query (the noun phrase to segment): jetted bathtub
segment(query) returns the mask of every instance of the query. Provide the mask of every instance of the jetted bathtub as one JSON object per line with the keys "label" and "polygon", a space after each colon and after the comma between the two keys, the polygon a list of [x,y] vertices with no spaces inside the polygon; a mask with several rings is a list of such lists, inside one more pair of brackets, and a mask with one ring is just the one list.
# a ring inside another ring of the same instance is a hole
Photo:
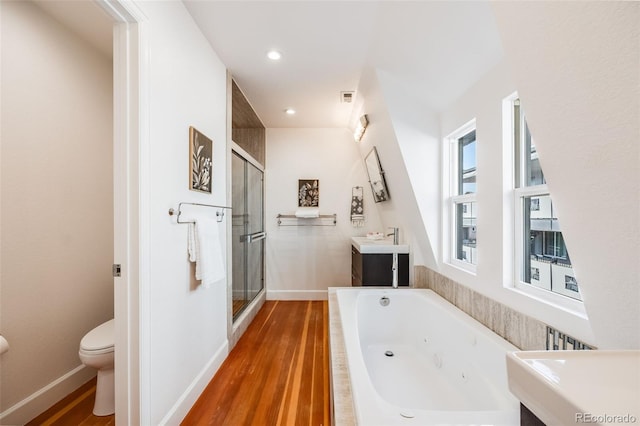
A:
{"label": "jetted bathtub", "polygon": [[519,425],[519,402],[508,390],[505,354],[518,349],[430,290],[418,289],[363,289],[345,288],[335,289],[339,308],[356,422],[361,426],[384,425]]}

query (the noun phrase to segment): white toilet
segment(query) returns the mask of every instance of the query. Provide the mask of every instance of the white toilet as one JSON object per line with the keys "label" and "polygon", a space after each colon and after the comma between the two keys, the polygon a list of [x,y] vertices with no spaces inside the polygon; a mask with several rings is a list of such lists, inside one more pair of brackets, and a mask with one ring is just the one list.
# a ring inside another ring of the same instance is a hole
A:
{"label": "white toilet", "polygon": [[114,343],[115,339],[114,324],[114,320],[112,319],[98,326],[86,334],[82,339],[80,344],[79,355],[80,359],[84,365],[98,369],[97,376],[96,394],[93,414],[97,416],[105,416],[113,414],[115,409],[114,366]]}

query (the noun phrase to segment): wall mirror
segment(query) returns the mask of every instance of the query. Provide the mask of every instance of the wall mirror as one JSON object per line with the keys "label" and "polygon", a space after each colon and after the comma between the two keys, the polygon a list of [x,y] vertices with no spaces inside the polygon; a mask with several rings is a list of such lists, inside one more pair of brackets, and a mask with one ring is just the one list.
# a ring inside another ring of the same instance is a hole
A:
{"label": "wall mirror", "polygon": [[386,184],[383,170],[380,163],[376,148],[374,147],[365,158],[365,162],[375,203],[388,200],[390,198]]}

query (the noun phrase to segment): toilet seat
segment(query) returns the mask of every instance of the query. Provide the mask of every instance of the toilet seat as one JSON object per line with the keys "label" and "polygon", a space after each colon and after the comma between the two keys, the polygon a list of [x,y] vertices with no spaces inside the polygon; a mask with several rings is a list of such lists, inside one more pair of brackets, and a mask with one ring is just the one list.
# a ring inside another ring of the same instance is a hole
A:
{"label": "toilet seat", "polygon": [[115,337],[114,320],[112,319],[98,326],[85,335],[82,339],[80,345],[80,350],[85,353],[90,354],[103,354],[115,351],[114,350],[114,343]]}

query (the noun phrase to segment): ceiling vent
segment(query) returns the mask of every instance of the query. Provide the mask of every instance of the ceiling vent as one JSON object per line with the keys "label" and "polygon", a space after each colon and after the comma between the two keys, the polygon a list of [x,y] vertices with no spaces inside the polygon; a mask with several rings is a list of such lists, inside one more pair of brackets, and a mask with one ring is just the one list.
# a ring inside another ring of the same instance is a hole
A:
{"label": "ceiling vent", "polygon": [[342,91],[344,92],[340,92],[340,95],[341,103],[352,103],[353,100],[355,96],[355,92],[353,91]]}

